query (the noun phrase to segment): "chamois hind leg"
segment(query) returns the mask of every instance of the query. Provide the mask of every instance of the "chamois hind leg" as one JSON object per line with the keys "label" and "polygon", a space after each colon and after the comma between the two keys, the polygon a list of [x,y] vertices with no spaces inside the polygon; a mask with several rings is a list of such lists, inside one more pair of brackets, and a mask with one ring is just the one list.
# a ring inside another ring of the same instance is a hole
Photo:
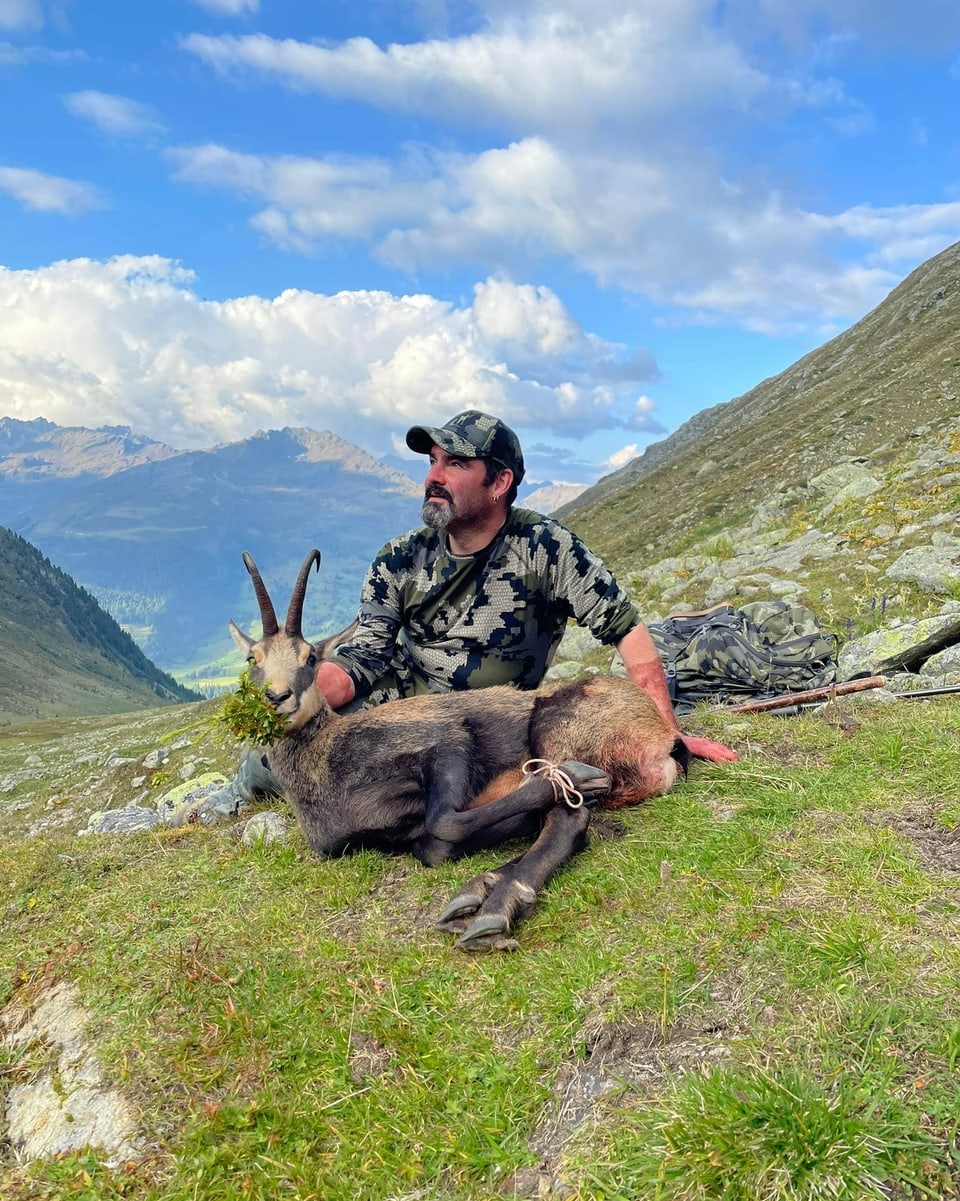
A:
{"label": "chamois hind leg", "polygon": [[474,879],[446,907],[437,922],[438,928],[453,932],[461,931],[466,917],[473,916],[455,944],[463,950],[512,949],[518,944],[509,935],[513,925],[529,916],[535,906],[538,894],[555,871],[586,846],[590,812],[588,807],[572,808],[560,803],[547,813],[540,835],[526,853],[493,871],[484,873]]}

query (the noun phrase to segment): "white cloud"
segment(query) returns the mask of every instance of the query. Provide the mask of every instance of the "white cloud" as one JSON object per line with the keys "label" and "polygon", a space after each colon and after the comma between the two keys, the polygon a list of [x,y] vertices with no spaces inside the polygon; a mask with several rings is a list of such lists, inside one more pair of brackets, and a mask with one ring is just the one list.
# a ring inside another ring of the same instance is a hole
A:
{"label": "white cloud", "polygon": [[614,471],[624,466],[629,462],[636,458],[639,452],[637,443],[631,443],[610,455],[603,465],[604,470],[609,471]]}
{"label": "white cloud", "polygon": [[238,16],[246,14],[256,14],[259,10],[261,0],[193,0],[199,6],[212,13],[227,16]]}
{"label": "white cloud", "polygon": [[[192,289],[190,273],[163,259],[125,256],[105,262],[74,259],[29,272],[0,269],[0,388],[8,415],[26,419],[41,415],[63,424],[125,424],[181,447],[244,437],[259,428],[298,425],[329,428],[385,450],[389,432],[416,421],[442,421],[461,408],[478,407],[495,411],[516,424],[552,428],[574,436],[634,424],[632,385],[588,381],[589,355],[601,366],[622,350],[580,330],[549,290],[514,285],[502,278],[479,285],[472,305],[459,308],[426,295],[397,296],[382,292],[342,292],[335,295],[289,290],[271,300],[251,295],[222,302],[201,301]],[[489,315],[480,316],[492,289],[517,315],[517,326],[503,325],[488,333]],[[544,382],[539,373],[555,373],[572,347],[579,353],[580,381]],[[552,328],[564,331],[559,340],[543,334]],[[648,430],[661,428],[649,416]]]}
{"label": "white cloud", "polygon": [[121,96],[93,90],[88,90],[69,94],[64,102],[68,110],[74,115],[91,121],[103,132],[109,135],[122,137],[162,131],[164,127],[157,119],[155,113],[149,106]]}
{"label": "white cloud", "polygon": [[0,28],[15,29],[39,29],[43,23],[43,17],[39,0],[0,0]]}
{"label": "white cloud", "polygon": [[294,90],[313,90],[390,109],[424,114],[435,120],[461,122],[560,136],[636,136],[647,133],[672,114],[736,110],[752,104],[773,86],[773,82],[747,60],[733,41],[719,37],[699,5],[626,4],[583,14],[554,10],[509,17],[475,34],[383,47],[361,36],[333,46],[271,37],[263,34],[210,36],[195,34],[183,38],[183,47],[222,73],[248,72],[278,80]]}
{"label": "white cloud", "polygon": [[[734,185],[717,178],[713,161],[674,154],[671,160],[564,149],[541,138],[530,138],[474,155],[413,151],[397,161],[329,156],[323,159],[242,155],[218,146],[172,151],[180,179],[226,188],[259,204],[251,222],[268,238],[288,250],[317,253],[343,237],[370,242],[379,259],[409,272],[472,263],[485,270],[532,274],[547,261],[565,260],[600,283],[643,295],[696,322],[735,321],[762,332],[820,328],[823,322],[855,319],[877,304],[907,269],[960,237],[960,208],[956,203],[880,208],[860,206],[835,214],[811,212],[787,203],[762,185]],[[533,307],[546,338],[564,337],[541,300]],[[496,334],[497,308],[479,297],[479,311],[491,336]],[[512,329],[521,323],[525,297],[513,294]]]}
{"label": "white cloud", "polygon": [[85,51],[79,49],[58,51],[40,45],[20,46],[7,42],[0,42],[0,66],[27,65],[34,63],[54,64],[87,61],[88,57]]}
{"label": "white cloud", "polygon": [[93,185],[25,168],[9,167],[0,167],[0,192],[5,192],[29,210],[70,214],[79,213],[104,206],[104,201]]}

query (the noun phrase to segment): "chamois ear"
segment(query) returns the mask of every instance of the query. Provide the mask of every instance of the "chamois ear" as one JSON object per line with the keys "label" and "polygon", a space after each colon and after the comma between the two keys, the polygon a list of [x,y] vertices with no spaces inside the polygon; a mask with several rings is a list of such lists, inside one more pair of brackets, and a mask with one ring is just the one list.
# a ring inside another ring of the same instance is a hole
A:
{"label": "chamois ear", "polygon": [[245,656],[249,655],[251,649],[254,644],[254,640],[240,629],[231,618],[228,624],[231,635],[234,641],[237,646]]}

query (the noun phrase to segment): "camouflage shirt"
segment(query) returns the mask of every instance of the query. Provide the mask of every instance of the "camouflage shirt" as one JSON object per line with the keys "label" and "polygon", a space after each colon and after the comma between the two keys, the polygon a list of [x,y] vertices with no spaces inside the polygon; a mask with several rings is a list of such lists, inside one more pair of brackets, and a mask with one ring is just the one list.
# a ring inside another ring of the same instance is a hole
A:
{"label": "camouflage shirt", "polygon": [[636,608],[603,563],[560,523],[529,510],[512,508],[505,524],[488,547],[473,555],[457,556],[448,552],[446,535],[424,528],[390,541],[378,554],[367,573],[361,593],[360,624],[350,643],[341,646],[333,660],[351,676],[359,697],[366,696],[374,703],[397,697],[510,683],[525,689],[535,688],[545,675],[569,617],[591,630],[599,641],[615,644],[640,622]]}

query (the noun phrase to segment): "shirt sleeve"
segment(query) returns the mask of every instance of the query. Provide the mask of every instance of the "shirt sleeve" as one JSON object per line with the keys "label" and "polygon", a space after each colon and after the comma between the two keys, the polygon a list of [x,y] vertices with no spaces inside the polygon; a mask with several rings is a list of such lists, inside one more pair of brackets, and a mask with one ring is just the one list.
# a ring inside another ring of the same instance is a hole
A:
{"label": "shirt sleeve", "polygon": [[401,542],[392,541],[382,548],[369,567],[362,586],[357,628],[349,642],[341,645],[330,660],[345,671],[353,681],[358,698],[367,695],[377,681],[390,670],[402,621],[402,609],[400,565],[404,557]]}
{"label": "shirt sleeve", "polygon": [[549,536],[554,544],[552,558],[555,553],[554,590],[557,601],[566,606],[568,615],[590,630],[601,643],[608,645],[616,644],[640,622],[640,615],[632,601],[600,558],[591,552],[577,536],[557,522],[550,521]]}

